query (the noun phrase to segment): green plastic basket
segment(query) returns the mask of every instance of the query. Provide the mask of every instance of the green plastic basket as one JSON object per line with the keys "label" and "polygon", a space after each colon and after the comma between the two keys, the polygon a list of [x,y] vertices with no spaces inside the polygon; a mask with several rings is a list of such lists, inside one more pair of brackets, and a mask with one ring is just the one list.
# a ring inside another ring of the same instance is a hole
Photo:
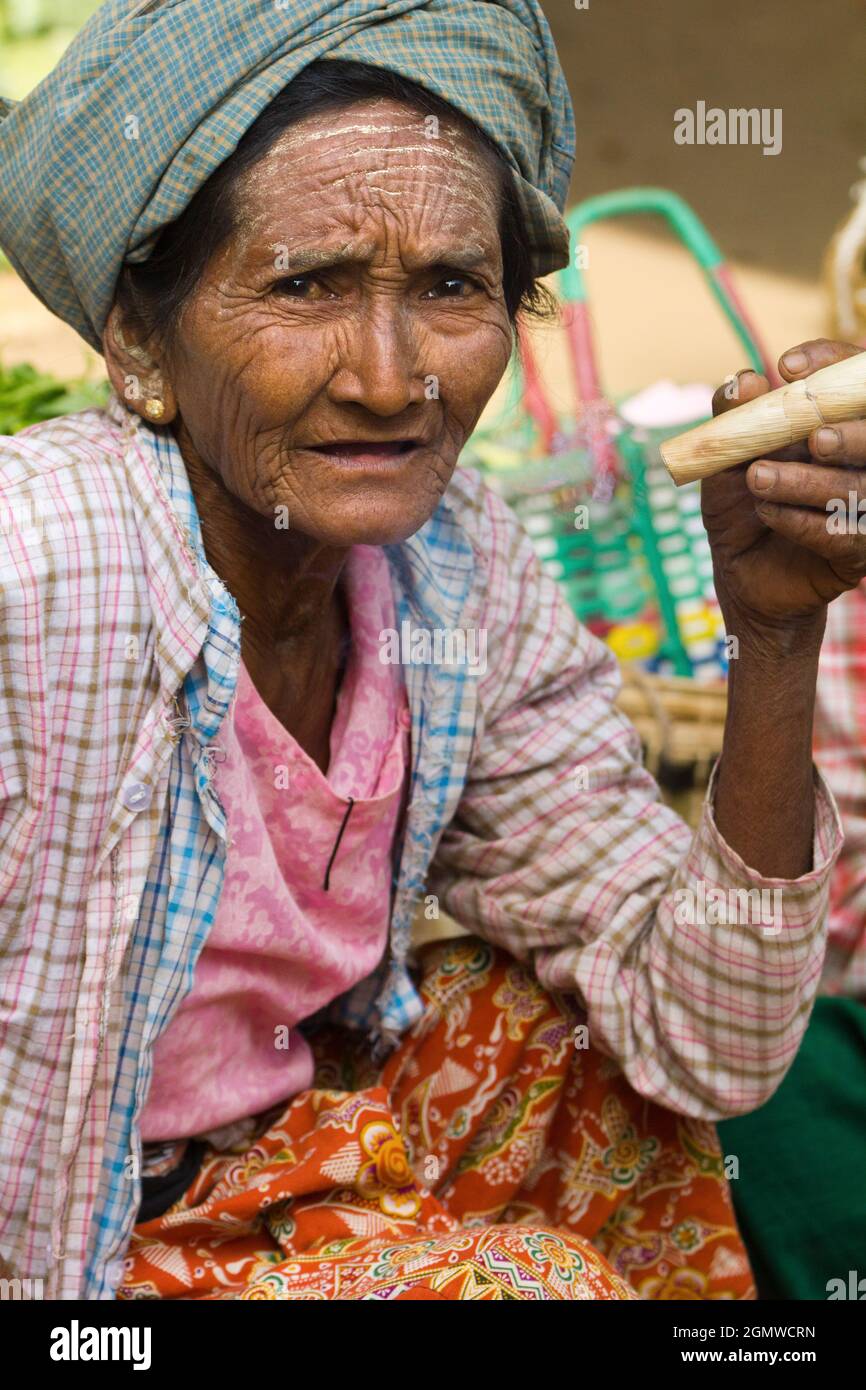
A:
{"label": "green plastic basket", "polygon": [[576,251],[589,224],[622,215],[651,213],[664,217],[695,259],[743,345],[752,366],[779,381],[735,289],[718,248],[691,209],[677,195],[662,189],[635,188],[587,200],[568,214],[573,256],[559,279],[579,410],[577,416],[559,418],[551,405],[526,335],[521,334],[507,401],[499,416],[470,439],[467,455],[514,508],[534,542],[544,568],[561,583],[578,617],[606,640],[623,660],[638,660],[650,670],[703,679],[723,675],[727,662],[721,619],[713,587],[711,557],[700,514],[700,484],[675,488],[661,460],[658,444],[684,427],[644,429],[631,426],[600,384],[585,280]]}

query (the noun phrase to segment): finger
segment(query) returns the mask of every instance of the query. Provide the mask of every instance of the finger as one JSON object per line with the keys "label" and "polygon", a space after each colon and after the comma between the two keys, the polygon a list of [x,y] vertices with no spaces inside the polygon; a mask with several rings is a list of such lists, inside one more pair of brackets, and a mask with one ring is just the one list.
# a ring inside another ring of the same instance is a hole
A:
{"label": "finger", "polygon": [[767,455],[770,460],[811,462],[813,457],[806,441],[786,446]]}
{"label": "finger", "polygon": [[850,582],[866,574],[866,536],[847,530],[842,533],[828,529],[828,516],[820,511],[762,501],[755,508],[764,524],[777,534],[806,549],[829,562],[836,573],[844,576]]}
{"label": "finger", "polygon": [[826,462],[859,466],[866,466],[866,420],[861,419],[840,423],[834,426],[822,426],[811,434],[807,442],[811,453],[822,463]]}
{"label": "finger", "polygon": [[822,465],[815,462],[788,462],[760,459],[749,465],[746,475],[747,486],[758,501],[770,501],[790,506],[819,509],[826,514],[830,503],[840,503],[848,506],[851,492],[856,493],[856,500],[866,496],[866,472]]}
{"label": "finger", "polygon": [[745,369],[738,372],[719,387],[713,395],[712,404],[713,416],[719,415],[769,391],[770,387],[767,378],[751,369]]}
{"label": "finger", "polygon": [[804,342],[787,350],[779,360],[779,371],[784,380],[791,381],[798,379],[833,363],[858,354],[864,350],[849,343],[821,338]]}

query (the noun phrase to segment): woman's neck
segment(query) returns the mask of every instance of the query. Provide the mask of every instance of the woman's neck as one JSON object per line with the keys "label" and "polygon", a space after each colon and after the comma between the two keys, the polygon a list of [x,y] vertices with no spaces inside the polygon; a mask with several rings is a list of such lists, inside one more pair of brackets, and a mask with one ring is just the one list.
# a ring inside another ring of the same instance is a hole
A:
{"label": "woman's neck", "polygon": [[335,547],[320,543],[289,526],[282,528],[274,518],[253,510],[227,489],[222,479],[202,461],[181,424],[177,436],[198,510],[207,560],[235,597],[249,629],[255,630],[258,643],[290,645],[313,633],[325,614],[331,609],[350,547]]}
{"label": "woman's neck", "polygon": [[295,530],[277,528],[273,519],[256,512],[230,493],[217,475],[203,463],[180,426],[178,438],[199,515],[205,551],[209,563],[237,601],[242,618],[242,657],[254,684],[274,714],[322,767],[327,770],[328,740],[342,659],[350,625],[341,580],[349,548],[323,545]]}

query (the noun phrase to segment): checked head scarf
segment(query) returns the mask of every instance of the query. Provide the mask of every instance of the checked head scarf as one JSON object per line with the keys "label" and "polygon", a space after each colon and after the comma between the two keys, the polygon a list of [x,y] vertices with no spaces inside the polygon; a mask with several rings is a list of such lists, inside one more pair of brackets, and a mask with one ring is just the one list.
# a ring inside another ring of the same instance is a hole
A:
{"label": "checked head scarf", "polygon": [[35,294],[97,349],[124,260],[146,260],[162,227],[177,218],[209,175],[227,158],[263,109],[304,67],[319,59],[349,59],[392,70],[437,94],[475,122],[497,142],[513,168],[528,224],[533,268],[541,276],[567,263],[569,237],[562,217],[574,152],[573,115],[565,81],[539,0],[109,0],[86,24],[49,76],[20,103],[0,102],[0,246]]}

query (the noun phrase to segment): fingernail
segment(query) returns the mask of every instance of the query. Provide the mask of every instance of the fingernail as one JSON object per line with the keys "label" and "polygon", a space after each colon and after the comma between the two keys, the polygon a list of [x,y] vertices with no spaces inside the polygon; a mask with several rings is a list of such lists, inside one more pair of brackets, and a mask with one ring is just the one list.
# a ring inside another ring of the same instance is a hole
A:
{"label": "fingernail", "polygon": [[777,477],[777,470],[764,464],[758,464],[755,468],[753,478],[755,487],[760,490],[769,490],[775,484]]}
{"label": "fingernail", "polygon": [[804,352],[798,350],[785,354],[782,360],[787,370],[793,373],[801,372],[807,368],[808,364],[808,358]]}
{"label": "fingernail", "polygon": [[841,445],[841,438],[838,430],[828,427],[822,427],[817,431],[816,438],[816,445],[819,453],[825,454],[829,454],[837,452]]}

